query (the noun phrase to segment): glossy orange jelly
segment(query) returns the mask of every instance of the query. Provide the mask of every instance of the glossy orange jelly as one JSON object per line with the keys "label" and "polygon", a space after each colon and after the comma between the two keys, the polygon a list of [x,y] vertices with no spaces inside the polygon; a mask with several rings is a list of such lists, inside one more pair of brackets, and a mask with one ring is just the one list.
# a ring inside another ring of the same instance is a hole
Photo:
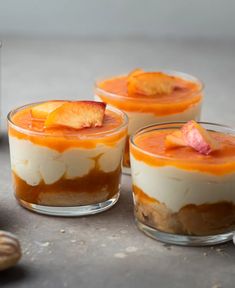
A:
{"label": "glossy orange jelly", "polygon": [[97,83],[98,92],[97,95],[105,102],[127,112],[144,112],[151,113],[157,116],[162,116],[179,113],[184,111],[189,108],[189,107],[198,103],[202,100],[202,96],[201,92],[202,86],[200,83],[184,79],[178,76],[174,76],[175,87],[172,93],[164,95],[158,96],[149,96],[141,95],[129,96],[127,90],[128,76],[119,76],[113,78],[102,81]]}
{"label": "glossy orange jelly", "polygon": [[[32,117],[31,110],[31,106],[21,110],[12,116],[11,120],[15,127],[11,126],[9,128],[9,135],[16,137],[20,139],[28,140],[36,144],[57,150],[59,153],[74,147],[82,147],[88,149],[95,148],[97,144],[101,143],[110,146],[115,145],[116,142],[124,136],[126,132],[125,129],[115,134],[115,129],[117,129],[125,123],[122,117],[116,113],[110,110],[106,110],[102,127],[88,128],[77,130],[66,127],[50,128],[44,128],[45,119],[36,119]],[[103,135],[102,138],[98,136]]]}
{"label": "glossy orange jelly", "polygon": [[146,152],[145,154],[137,148],[131,145],[131,152],[136,159],[143,161],[149,165],[159,167],[168,165],[187,170],[194,170],[202,172],[211,173],[217,175],[224,175],[235,171],[235,136],[223,134],[224,133],[210,132],[213,136],[221,145],[221,149],[215,151],[208,155],[203,155],[189,147],[178,147],[174,149],[166,149],[165,144],[165,137],[176,130],[169,130],[162,131],[153,131],[138,135],[135,138],[135,145]]}

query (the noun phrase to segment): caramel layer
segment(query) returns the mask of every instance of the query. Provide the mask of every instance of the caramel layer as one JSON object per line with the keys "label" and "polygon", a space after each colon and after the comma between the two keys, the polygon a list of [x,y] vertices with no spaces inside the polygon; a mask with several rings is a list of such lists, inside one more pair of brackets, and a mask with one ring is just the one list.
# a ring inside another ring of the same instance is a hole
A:
{"label": "caramel layer", "polygon": [[139,221],[149,226],[162,231],[175,234],[194,235],[200,236],[205,235],[212,235],[231,231],[235,226],[235,206],[232,202],[222,201],[217,203],[197,205],[191,204],[182,207],[178,212],[174,213],[163,203],[159,202],[145,194],[143,191],[136,186],[133,186],[133,191],[135,199],[135,215]]}
{"label": "caramel layer", "polygon": [[221,144],[221,148],[217,151],[215,151],[208,155],[203,155],[189,147],[178,147],[174,149],[165,149],[165,137],[175,130],[169,129],[171,130],[157,130],[144,133],[136,136],[134,141],[137,147],[130,145],[130,152],[137,160],[142,161],[151,166],[172,166],[183,169],[190,170],[195,170],[209,173],[217,175],[224,175],[230,173],[235,172],[235,136],[214,132],[210,132],[215,139]]}
{"label": "caramel layer", "polygon": [[48,185],[43,182],[35,186],[28,185],[25,181],[20,178],[13,172],[13,178],[16,196],[17,198],[32,204],[36,204],[52,206],[70,206],[94,204],[105,201],[112,198],[116,194],[119,192],[119,187],[121,172],[121,168],[120,166],[115,171],[107,173],[103,172],[96,168],[90,171],[90,173],[85,176],[76,178],[71,180],[63,178],[52,184]]}
{"label": "caramel layer", "polygon": [[123,158],[123,166],[129,168],[130,166],[130,159],[129,144],[129,138],[128,136],[125,144],[125,146]]}
{"label": "caramel layer", "polygon": [[[108,79],[98,83],[97,87],[101,89],[105,92],[124,97],[124,99],[116,97],[109,96],[102,92],[98,90],[97,94],[104,102],[112,105],[122,110],[127,111],[141,112],[150,113],[160,116],[173,114],[180,113],[193,106],[200,103],[202,99],[202,95],[200,91],[201,88],[199,84],[194,82],[188,81],[178,77],[174,77],[176,83],[174,84],[178,87],[181,87],[181,89],[175,89],[174,92],[169,95],[156,96],[153,98],[148,97],[139,95],[136,97],[130,98],[127,92],[127,76],[120,76],[114,78]],[[144,97],[147,100],[143,100]]]}

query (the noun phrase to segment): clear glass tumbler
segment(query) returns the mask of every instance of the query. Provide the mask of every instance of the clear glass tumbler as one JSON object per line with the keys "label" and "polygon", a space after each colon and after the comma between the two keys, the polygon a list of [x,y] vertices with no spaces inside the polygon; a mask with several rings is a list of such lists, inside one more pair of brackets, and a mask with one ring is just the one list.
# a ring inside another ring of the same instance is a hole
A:
{"label": "clear glass tumbler", "polygon": [[[106,109],[106,113],[114,115],[120,120],[120,126],[103,130],[93,128],[90,132],[83,133],[84,129],[76,131],[74,130],[69,130],[65,133],[59,130],[55,131],[41,131],[36,128],[40,126],[37,120],[33,120],[29,128],[25,128],[23,123],[27,117],[28,112],[36,103],[21,107],[12,111],[8,115],[8,124],[11,164],[15,194],[16,198],[22,206],[39,213],[51,215],[66,216],[76,216],[93,214],[106,210],[116,203],[119,197],[121,170],[121,164],[127,132],[127,127],[128,121],[127,117],[123,112],[111,107]],[[17,121],[18,114],[20,117],[21,121]]]}
{"label": "clear glass tumbler", "polygon": [[[179,148],[178,152],[164,150],[163,136],[173,129],[179,129],[184,123],[176,122],[149,126],[138,131],[130,140],[130,149],[132,173],[133,192],[136,222],[140,230],[155,239],[172,244],[199,246],[217,244],[231,240],[235,229],[235,130],[222,125],[211,123],[200,123],[221,142],[221,149],[209,155],[203,155],[188,147]],[[157,149],[153,145],[159,145]]]}

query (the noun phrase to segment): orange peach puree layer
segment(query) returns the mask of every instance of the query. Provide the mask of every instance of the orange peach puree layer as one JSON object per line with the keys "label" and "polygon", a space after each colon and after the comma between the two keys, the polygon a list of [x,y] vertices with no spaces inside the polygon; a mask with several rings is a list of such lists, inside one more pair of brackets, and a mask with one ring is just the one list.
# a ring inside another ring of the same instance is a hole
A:
{"label": "orange peach puree layer", "polygon": [[202,95],[200,92],[201,87],[199,83],[184,80],[183,78],[175,77],[175,87],[181,87],[181,89],[175,89],[174,92],[169,95],[163,95],[150,97],[146,96],[139,95],[132,98],[128,97],[127,88],[127,76],[120,76],[103,81],[98,83],[97,87],[107,92],[118,95],[124,97],[124,100],[117,97],[110,97],[100,92],[96,93],[103,101],[125,111],[134,112],[143,112],[152,113],[159,116],[174,114],[182,112],[194,105],[199,103],[202,99]]}
{"label": "orange peach puree layer", "polygon": [[[20,129],[13,128],[10,124],[9,129],[9,135],[16,137],[19,139],[28,140],[35,144],[48,147],[56,150],[62,152],[68,149],[75,147],[84,148],[88,149],[95,148],[97,144],[102,144],[110,146],[114,146],[116,143],[118,141],[125,136],[127,132],[125,128],[115,133],[108,132],[116,128],[120,127],[123,123],[123,118],[114,112],[109,110],[106,110],[104,119],[102,127],[90,128],[84,128],[79,130],[75,130],[70,128],[63,127],[55,128],[44,128],[44,120],[34,119],[31,115],[30,108],[27,108],[16,113],[12,118],[12,122],[17,126],[24,129],[28,129],[29,133],[20,131]],[[103,133],[107,132],[108,133],[101,136],[96,136],[96,134],[104,132]],[[39,132],[40,134],[35,135],[34,132]],[[91,138],[86,139],[86,136]]]}
{"label": "orange peach puree layer", "polygon": [[114,171],[106,173],[100,170],[96,161],[96,166],[87,175],[73,179],[67,179],[63,178],[52,184],[46,184],[42,181],[39,185],[33,186],[29,185],[13,172],[13,176],[15,187],[16,195],[19,199],[30,203],[48,205],[56,205],[60,206],[60,204],[78,205],[84,205],[106,201],[119,192],[119,187],[121,167],[120,166]]}
{"label": "orange peach puree layer", "polygon": [[217,151],[212,152],[208,155],[203,155],[189,147],[179,147],[172,149],[165,149],[165,137],[174,131],[172,128],[171,130],[159,131],[151,131],[136,136],[134,141],[137,146],[147,152],[148,152],[154,155],[150,155],[131,145],[130,151],[134,158],[140,161],[144,161],[147,164],[153,166],[172,166],[188,170],[194,170],[219,175],[224,175],[235,171],[235,136],[214,132],[209,132],[221,144],[221,148]]}

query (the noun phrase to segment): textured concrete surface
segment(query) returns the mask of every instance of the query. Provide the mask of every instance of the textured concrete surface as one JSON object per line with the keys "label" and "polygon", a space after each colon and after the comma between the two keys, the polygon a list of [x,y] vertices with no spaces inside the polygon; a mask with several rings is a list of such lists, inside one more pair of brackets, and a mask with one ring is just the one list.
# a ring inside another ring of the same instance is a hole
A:
{"label": "textured concrete surface", "polygon": [[[59,218],[42,216],[30,212],[18,206],[14,198],[11,183],[8,144],[5,132],[3,132],[0,144],[0,229],[7,230],[17,234],[21,241],[24,254],[22,260],[16,267],[4,272],[0,273],[0,287],[52,287],[108,288],[169,287],[193,287],[198,288],[235,287],[235,247],[231,242],[220,246],[201,248],[193,248],[165,245],[149,238],[138,231],[134,223],[132,202],[130,190],[131,185],[129,176],[123,176],[120,201],[109,211],[95,216],[76,218]],[[92,85],[94,78],[127,71],[134,67],[159,68],[168,68],[189,72],[203,79],[207,87],[202,119],[235,125],[234,77],[235,73],[235,41],[169,40],[153,41],[144,39],[119,41],[68,41],[5,39],[2,58],[2,91],[3,119],[10,108],[30,102],[50,98],[92,98]]]}

